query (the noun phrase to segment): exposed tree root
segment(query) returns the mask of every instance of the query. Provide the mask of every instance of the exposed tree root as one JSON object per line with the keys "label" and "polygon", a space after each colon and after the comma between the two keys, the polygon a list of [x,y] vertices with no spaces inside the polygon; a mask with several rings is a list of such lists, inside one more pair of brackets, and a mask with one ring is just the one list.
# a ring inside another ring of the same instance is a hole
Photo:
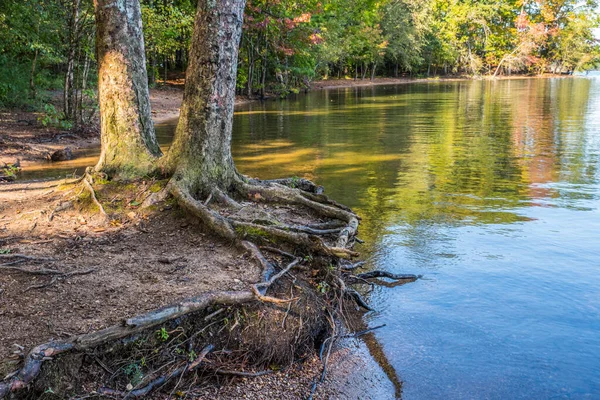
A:
{"label": "exposed tree root", "polygon": [[[80,271],[75,271],[66,273],[62,273],[54,274],[50,282],[43,284],[36,285],[32,285],[24,290],[27,291],[34,289],[40,289],[48,287],[54,285],[60,279],[65,279],[73,276],[86,275],[97,271],[97,268],[93,268]],[[60,272],[59,270],[55,272]],[[29,272],[31,271],[26,271]]]}
{"label": "exposed tree root", "polygon": [[144,387],[126,392],[111,389],[103,387],[98,390],[98,393],[102,395],[117,396],[127,398],[137,398],[144,397],[149,394],[152,390],[161,386],[173,379],[182,376],[188,372],[193,371],[215,347],[212,345],[207,345],[201,352],[194,361],[190,362],[183,366],[175,369],[168,374],[160,376],[149,383]]}
{"label": "exposed tree root", "polygon": [[408,274],[396,274],[385,271],[377,270],[356,275],[356,278],[362,279],[383,278],[388,278],[396,280],[406,280],[415,281],[421,277],[420,275]]}
{"label": "exposed tree root", "polygon": [[98,200],[95,191],[92,186],[91,183],[92,179],[87,170],[82,180],[85,186],[90,193],[91,198],[94,203],[98,208],[101,214],[104,218],[107,223],[109,219],[109,218],[102,205]]}
{"label": "exposed tree root", "polygon": [[52,261],[55,259],[49,258],[39,257],[22,254],[16,253],[9,253],[7,254],[0,254],[0,259],[7,259],[16,258],[24,260],[41,261]]}

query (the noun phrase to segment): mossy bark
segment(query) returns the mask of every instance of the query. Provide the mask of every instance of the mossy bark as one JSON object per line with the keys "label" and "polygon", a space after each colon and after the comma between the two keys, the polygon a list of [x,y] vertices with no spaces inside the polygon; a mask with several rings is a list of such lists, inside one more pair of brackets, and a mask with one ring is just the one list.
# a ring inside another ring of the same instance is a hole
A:
{"label": "mossy bark", "polygon": [[174,141],[165,164],[166,170],[174,173],[174,179],[184,185],[193,195],[207,195],[212,188],[216,187],[226,191],[237,176],[231,153],[231,139],[239,43],[241,36],[245,0],[199,0],[186,77],[184,97]]}
{"label": "mossy bark", "polygon": [[97,51],[99,71],[99,92],[101,135],[101,154],[96,169],[107,173],[128,176],[138,176],[146,174],[154,168],[156,159],[162,154],[156,139],[151,115],[145,54],[139,0],[94,0],[97,32]]}

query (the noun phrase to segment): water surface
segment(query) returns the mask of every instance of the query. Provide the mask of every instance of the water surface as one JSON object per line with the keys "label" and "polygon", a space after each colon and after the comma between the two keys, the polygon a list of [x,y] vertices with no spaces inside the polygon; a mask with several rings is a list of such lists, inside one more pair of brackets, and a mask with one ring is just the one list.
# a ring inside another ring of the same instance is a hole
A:
{"label": "water surface", "polygon": [[600,152],[600,79],[573,79],[542,79],[418,84],[316,92],[287,101],[249,105],[235,115],[234,150],[236,162],[243,172],[259,177],[305,176],[325,185],[328,194],[356,209],[364,218],[359,235],[368,242],[370,267],[401,273],[422,273],[425,279],[399,288],[379,288],[370,298],[378,312],[367,315],[370,325],[388,324],[375,335],[403,383],[403,399],[493,399],[600,398],[600,188],[598,171]]}

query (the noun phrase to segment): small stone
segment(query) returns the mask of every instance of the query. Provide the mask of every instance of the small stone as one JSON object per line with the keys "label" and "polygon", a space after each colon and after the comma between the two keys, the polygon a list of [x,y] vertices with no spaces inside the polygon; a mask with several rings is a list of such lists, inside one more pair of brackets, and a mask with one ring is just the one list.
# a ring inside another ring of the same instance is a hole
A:
{"label": "small stone", "polygon": [[133,389],[133,385],[130,383],[129,382],[126,386],[126,390],[128,391],[132,391]]}
{"label": "small stone", "polygon": [[63,148],[65,149],[61,149],[56,151],[49,156],[49,159],[54,162],[71,160],[73,157],[72,150],[68,147]]}

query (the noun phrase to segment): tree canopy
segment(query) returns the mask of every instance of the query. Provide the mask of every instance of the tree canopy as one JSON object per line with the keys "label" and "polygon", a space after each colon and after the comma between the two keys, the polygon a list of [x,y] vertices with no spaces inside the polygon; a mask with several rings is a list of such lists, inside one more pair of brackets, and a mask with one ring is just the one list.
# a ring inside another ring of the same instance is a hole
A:
{"label": "tree canopy", "polygon": [[[369,78],[375,76],[397,76],[403,74],[426,76],[446,74],[485,75],[520,73],[536,74],[545,72],[566,73],[598,67],[600,59],[600,41],[593,33],[600,25],[597,0],[553,0],[366,0],[249,0],[245,11],[237,79],[237,92],[252,95],[264,95],[266,91],[283,95],[307,87],[312,80],[331,77]],[[65,118],[77,121],[81,119],[73,110],[76,102],[82,108],[85,99],[80,90],[95,85],[95,63],[92,0],[6,0],[0,3],[0,106],[10,107],[43,102],[43,89],[65,89]],[[194,0],[141,0],[148,73],[150,84],[166,79],[170,72],[184,72],[188,62],[188,54],[197,4]]]}

